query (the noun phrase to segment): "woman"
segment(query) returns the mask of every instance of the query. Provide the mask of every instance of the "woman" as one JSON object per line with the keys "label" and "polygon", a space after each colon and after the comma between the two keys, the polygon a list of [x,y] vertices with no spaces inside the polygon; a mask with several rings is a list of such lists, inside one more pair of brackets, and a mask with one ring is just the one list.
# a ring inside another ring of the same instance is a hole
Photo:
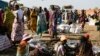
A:
{"label": "woman", "polygon": [[30,28],[30,14],[31,12],[29,8],[28,8],[26,12],[27,22],[27,26],[29,30]]}
{"label": "woman", "polygon": [[24,31],[24,24],[23,20],[24,20],[23,16],[23,12],[20,8],[19,10],[19,5],[15,5],[15,11],[13,12],[15,17],[13,24],[11,36],[12,41],[16,43],[16,42],[20,42],[22,38]]}
{"label": "woman", "polygon": [[82,10],[81,13],[79,20],[79,21],[82,25],[82,30],[84,30],[84,28],[86,21],[87,16],[86,15],[86,11],[84,10]]}
{"label": "woman", "polygon": [[51,6],[51,9],[49,13],[50,13],[49,26],[49,34],[52,35],[53,35],[53,30],[54,18],[55,17],[54,14],[54,10],[55,10],[54,6]]}
{"label": "woman", "polygon": [[78,11],[76,9],[73,14],[73,21],[76,23],[79,17]]}
{"label": "woman", "polygon": [[12,10],[9,9],[11,8],[7,8],[5,12],[3,23],[4,23],[4,27],[5,25],[8,30],[7,34],[10,40],[11,38],[12,26],[13,22],[15,17]]}
{"label": "woman", "polygon": [[55,38],[53,37],[57,38],[57,21],[59,17],[58,9],[56,7],[54,13],[53,26],[53,31],[52,29],[53,33],[52,37]]}
{"label": "woman", "polygon": [[33,33],[36,32],[37,22],[37,13],[35,9],[34,8],[31,12],[30,17],[30,28]]}
{"label": "woman", "polygon": [[45,13],[46,17],[47,25],[47,29],[49,29],[49,16],[50,18],[49,11],[46,9],[48,8],[44,8]]}
{"label": "woman", "polygon": [[95,56],[93,54],[92,45],[90,41],[89,40],[89,34],[85,34],[85,35],[81,37],[80,42],[80,46],[79,44],[80,48],[79,46],[79,52],[78,56]]}
{"label": "woman", "polygon": [[4,10],[0,9],[0,26],[4,25],[3,24],[3,11]]}
{"label": "woman", "polygon": [[62,11],[60,10],[58,10],[58,16],[57,23],[60,25],[62,22]]}
{"label": "woman", "polygon": [[47,30],[46,25],[46,18],[45,14],[42,9],[42,7],[40,7],[39,10],[37,23],[37,34],[40,34],[42,37],[42,33],[46,31]]}

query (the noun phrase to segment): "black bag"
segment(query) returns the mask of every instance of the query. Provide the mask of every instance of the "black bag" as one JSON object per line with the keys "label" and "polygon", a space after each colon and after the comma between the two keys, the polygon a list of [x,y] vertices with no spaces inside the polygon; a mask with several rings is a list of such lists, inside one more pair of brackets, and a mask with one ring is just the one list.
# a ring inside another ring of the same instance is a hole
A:
{"label": "black bag", "polygon": [[89,19],[87,18],[86,17],[85,22],[89,22]]}
{"label": "black bag", "polygon": [[100,31],[100,21],[96,22],[95,24],[97,27],[97,31]]}
{"label": "black bag", "polygon": [[5,35],[6,33],[7,31],[8,33],[8,30],[6,26],[0,26],[0,35]]}
{"label": "black bag", "polygon": [[75,50],[67,45],[66,43],[64,46],[65,52],[64,56],[76,56],[76,54],[71,52],[75,52]]}

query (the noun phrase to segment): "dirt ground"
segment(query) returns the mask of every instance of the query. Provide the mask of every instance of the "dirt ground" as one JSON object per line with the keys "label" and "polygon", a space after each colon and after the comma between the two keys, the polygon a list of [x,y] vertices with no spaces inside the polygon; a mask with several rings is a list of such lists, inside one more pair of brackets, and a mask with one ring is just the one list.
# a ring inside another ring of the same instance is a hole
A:
{"label": "dirt ground", "polygon": [[100,32],[98,30],[97,32],[97,27],[95,26],[93,26],[86,24],[85,28],[85,32],[86,32],[90,34],[90,40],[92,41],[93,45],[95,45],[100,46]]}
{"label": "dirt ground", "polygon": [[[100,46],[100,42],[99,44],[100,40],[100,32],[98,30],[97,32],[97,27],[95,26],[86,24],[85,27],[84,32],[80,34],[65,34],[69,36],[69,38],[75,38],[76,39],[80,37],[80,35],[85,34],[83,33],[88,33],[90,36],[90,40],[92,41],[93,45],[97,45]],[[51,38],[49,34],[43,34],[43,37],[46,37],[47,35],[47,38],[43,38],[41,39],[49,40]],[[25,32],[27,32],[31,34],[32,32],[29,30],[25,30]],[[25,27],[26,29],[28,28],[26,27]]]}
{"label": "dirt ground", "polygon": [[[90,34],[90,40],[92,41],[93,45],[95,45],[100,46],[100,32],[96,30],[96,26],[91,26],[87,24],[86,23],[84,32],[86,33],[86,32]],[[16,56],[16,47],[10,47],[10,48],[3,51],[0,51],[0,56]],[[76,38],[80,37],[81,34],[65,34],[69,36],[69,38],[71,38],[78,39]],[[50,40],[51,38],[49,34],[43,34],[43,38],[40,39],[46,40]],[[28,31],[25,25],[26,30],[25,28],[25,32],[32,34],[32,33],[29,29]],[[83,32],[83,34],[84,34],[84,33]],[[55,43],[55,42],[54,41],[54,43]]]}

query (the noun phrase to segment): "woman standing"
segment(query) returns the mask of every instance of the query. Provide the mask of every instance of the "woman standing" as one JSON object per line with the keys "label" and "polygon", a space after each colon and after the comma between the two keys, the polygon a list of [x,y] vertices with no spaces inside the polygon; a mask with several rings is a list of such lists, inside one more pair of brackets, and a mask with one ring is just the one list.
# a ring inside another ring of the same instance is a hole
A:
{"label": "woman standing", "polygon": [[3,21],[4,25],[8,30],[7,35],[9,38],[10,40],[11,38],[12,26],[13,22],[15,17],[13,13],[13,10],[9,8],[7,8],[4,15],[4,20]]}
{"label": "woman standing", "polygon": [[37,13],[35,9],[34,8],[31,12],[30,17],[30,28],[32,32],[36,32],[37,22]]}
{"label": "woman standing", "polygon": [[49,34],[52,35],[53,35],[53,30],[54,18],[55,18],[54,14],[54,10],[55,10],[54,6],[51,6],[50,14],[49,25]]}
{"label": "woman standing", "polygon": [[73,21],[76,23],[79,17],[78,11],[76,9],[73,14]]}
{"label": "woman standing", "polygon": [[4,25],[3,24],[3,12],[1,8],[0,10],[0,26]]}
{"label": "woman standing", "polygon": [[13,24],[11,36],[12,41],[14,41],[14,43],[19,42],[21,41],[24,31],[24,24],[23,20],[24,20],[23,16],[23,12],[22,9],[19,9],[19,5],[15,5],[15,11],[13,12],[15,17]]}
{"label": "woman standing", "polygon": [[44,7],[44,11],[46,16],[47,28],[48,30],[49,28],[49,16],[50,18],[49,12],[46,7],[45,9]]}
{"label": "woman standing", "polygon": [[46,25],[46,18],[45,14],[42,9],[42,7],[40,7],[39,10],[37,23],[37,34],[41,34],[42,37],[42,33],[47,30]]}
{"label": "woman standing", "polygon": [[86,17],[86,12],[87,11],[83,10],[82,9],[79,21],[82,25],[82,30],[84,30],[84,28],[86,21],[87,15]]}
{"label": "woman standing", "polygon": [[30,31],[31,26],[30,28],[30,14],[31,12],[29,8],[28,8],[26,12],[27,22],[27,26]]}

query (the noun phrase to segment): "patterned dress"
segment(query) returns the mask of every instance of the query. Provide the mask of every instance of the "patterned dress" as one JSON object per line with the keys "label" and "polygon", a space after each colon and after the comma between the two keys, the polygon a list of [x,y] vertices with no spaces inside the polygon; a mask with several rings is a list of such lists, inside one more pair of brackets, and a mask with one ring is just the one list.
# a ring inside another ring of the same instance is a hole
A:
{"label": "patterned dress", "polygon": [[10,39],[11,37],[10,38],[12,30],[12,25],[14,21],[14,17],[15,17],[13,13],[13,12],[8,9],[9,10],[5,11],[4,20],[3,21],[4,25],[8,30],[7,35],[8,33],[9,37]]}
{"label": "patterned dress", "polygon": [[30,21],[30,27],[33,33],[34,30],[36,33],[37,23],[37,13],[31,12],[30,17],[31,18]]}
{"label": "patterned dress", "polygon": [[[23,21],[19,19],[17,20],[17,15],[18,11],[14,11],[13,14],[14,12],[15,18],[13,23],[11,36],[12,41],[20,41],[22,38],[24,31],[24,25]],[[20,22],[17,21],[19,20]]]}
{"label": "patterned dress", "polygon": [[49,24],[49,33],[51,36],[53,32],[54,20],[54,11],[50,11],[50,15]]}

